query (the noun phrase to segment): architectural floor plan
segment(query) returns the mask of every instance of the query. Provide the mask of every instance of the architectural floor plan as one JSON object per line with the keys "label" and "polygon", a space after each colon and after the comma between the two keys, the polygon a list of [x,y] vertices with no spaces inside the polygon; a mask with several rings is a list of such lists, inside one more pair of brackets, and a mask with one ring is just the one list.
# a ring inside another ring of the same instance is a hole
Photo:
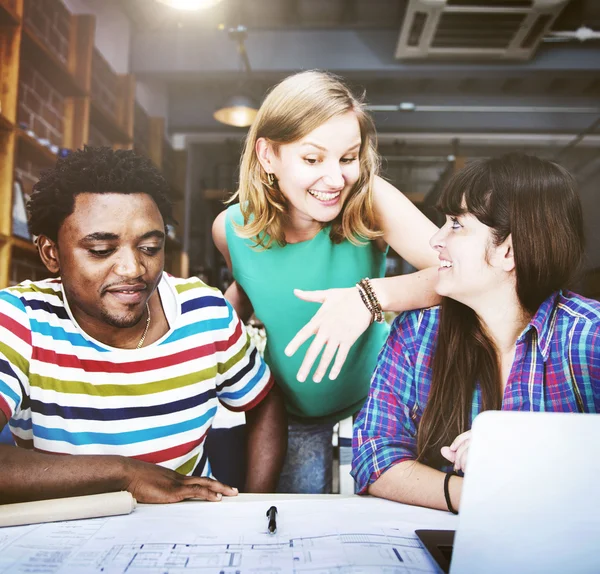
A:
{"label": "architectural floor plan", "polygon": [[454,528],[457,522],[446,513],[417,509],[383,501],[359,497],[276,501],[279,517],[276,534],[267,533],[265,512],[270,503],[241,498],[217,504],[195,502],[163,506],[141,506],[131,515],[0,529],[0,573],[87,574],[179,574],[202,573],[236,574],[251,573],[309,573],[313,574],[370,573],[408,573],[435,572],[432,564],[414,534],[414,528]]}

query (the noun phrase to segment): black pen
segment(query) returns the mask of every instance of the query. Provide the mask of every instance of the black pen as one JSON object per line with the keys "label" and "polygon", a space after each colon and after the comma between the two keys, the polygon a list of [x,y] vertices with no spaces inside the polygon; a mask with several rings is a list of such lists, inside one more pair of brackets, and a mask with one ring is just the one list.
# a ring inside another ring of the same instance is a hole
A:
{"label": "black pen", "polygon": [[268,530],[269,534],[275,534],[277,529],[276,520],[277,509],[275,506],[271,506],[267,511],[266,515],[268,519]]}

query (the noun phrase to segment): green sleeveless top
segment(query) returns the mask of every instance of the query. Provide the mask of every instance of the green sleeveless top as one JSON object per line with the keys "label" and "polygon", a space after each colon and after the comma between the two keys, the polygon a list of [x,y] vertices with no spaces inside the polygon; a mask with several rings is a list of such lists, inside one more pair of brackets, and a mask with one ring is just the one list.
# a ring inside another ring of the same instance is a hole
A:
{"label": "green sleeveless top", "polygon": [[379,352],[385,342],[389,329],[386,324],[373,323],[361,336],[353,346],[338,377],[333,381],[328,378],[329,370],[320,383],[313,383],[312,377],[320,361],[319,355],[304,383],[297,382],[296,375],[313,337],[306,341],[291,358],[283,352],[290,341],[318,310],[319,304],[300,300],[293,294],[293,289],[316,290],[354,286],[362,277],[381,278],[385,271],[385,254],[378,249],[373,242],[357,246],[346,240],[334,245],[329,236],[330,226],[320,231],[313,239],[282,247],[274,242],[268,250],[253,247],[252,241],[239,237],[232,223],[242,224],[243,220],[238,203],[227,208],[226,225],[226,237],[232,264],[233,277],[244,290],[252,304],[256,315],[265,325],[267,339],[265,359],[284,394],[287,409],[293,416],[314,421],[337,421],[357,412],[365,401]]}

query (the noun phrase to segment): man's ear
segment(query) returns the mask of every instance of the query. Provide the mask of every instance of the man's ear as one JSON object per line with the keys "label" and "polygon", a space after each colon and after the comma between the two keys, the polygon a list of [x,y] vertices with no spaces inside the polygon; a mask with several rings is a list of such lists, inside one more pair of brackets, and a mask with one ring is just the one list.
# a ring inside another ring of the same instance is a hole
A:
{"label": "man's ear", "polygon": [[37,240],[37,245],[39,254],[42,261],[46,267],[51,273],[56,274],[60,272],[60,266],[57,246],[55,242],[46,236],[40,235]]}
{"label": "man's ear", "polygon": [[272,161],[274,153],[273,147],[271,143],[265,138],[262,137],[257,140],[255,148],[258,160],[266,173],[273,173],[273,168]]}

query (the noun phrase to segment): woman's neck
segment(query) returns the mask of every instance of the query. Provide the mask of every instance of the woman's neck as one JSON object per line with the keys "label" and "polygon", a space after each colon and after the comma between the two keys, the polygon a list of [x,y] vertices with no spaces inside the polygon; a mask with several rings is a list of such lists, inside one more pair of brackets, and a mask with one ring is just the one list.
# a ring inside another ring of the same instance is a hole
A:
{"label": "woman's neck", "polygon": [[480,305],[474,309],[479,317],[501,356],[510,353],[514,347],[516,340],[531,320],[531,315],[521,306],[516,293],[513,289],[512,292],[507,294],[503,297],[498,297],[497,293],[492,300],[488,304]]}
{"label": "woman's neck", "polygon": [[284,225],[286,243],[299,243],[313,239],[322,228],[323,227],[321,223],[315,220],[299,214],[291,213],[286,217]]}

